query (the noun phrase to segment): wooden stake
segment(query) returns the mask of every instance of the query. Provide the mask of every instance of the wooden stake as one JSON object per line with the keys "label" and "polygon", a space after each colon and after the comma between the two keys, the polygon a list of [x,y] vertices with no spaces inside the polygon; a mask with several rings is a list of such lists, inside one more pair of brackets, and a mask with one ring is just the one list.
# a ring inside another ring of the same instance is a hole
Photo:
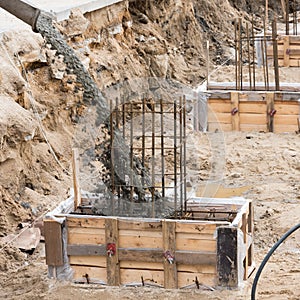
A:
{"label": "wooden stake", "polygon": [[79,170],[78,161],[79,157],[78,153],[78,149],[74,148],[73,150],[72,148],[72,161],[73,179],[74,198],[74,211],[76,211],[77,207],[81,205],[81,194],[79,180],[78,175],[79,177]]}
{"label": "wooden stake", "polygon": [[272,92],[267,92],[266,95],[267,113],[267,120],[268,124],[267,124],[269,132],[273,132],[274,130],[274,113],[273,115],[274,107],[274,93]]}
{"label": "wooden stake", "polygon": [[286,20],[285,18],[286,26],[286,35],[289,35],[289,0],[286,0]]}
{"label": "wooden stake", "polygon": [[284,19],[285,21],[287,17],[286,12],[286,7],[285,0],[281,0],[282,11],[283,13]]}
{"label": "wooden stake", "polygon": [[235,131],[239,131],[240,129],[239,111],[239,93],[237,92],[231,92],[231,101],[232,125],[232,130]]}

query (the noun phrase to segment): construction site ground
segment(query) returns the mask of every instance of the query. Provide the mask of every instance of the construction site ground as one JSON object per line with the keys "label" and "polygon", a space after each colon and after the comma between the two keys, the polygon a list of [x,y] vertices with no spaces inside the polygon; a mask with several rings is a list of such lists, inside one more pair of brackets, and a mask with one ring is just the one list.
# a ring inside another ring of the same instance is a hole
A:
{"label": "construction site ground", "polygon": [[[77,285],[48,278],[45,260],[44,242],[40,243],[32,255],[22,252],[11,243],[6,244],[2,241],[7,235],[18,233],[18,226],[40,222],[45,214],[68,196],[72,185],[71,166],[71,152],[77,125],[82,113],[86,108],[82,102],[82,91],[72,76],[64,72],[64,64],[43,42],[42,36],[27,30],[19,30],[2,32],[0,39],[0,233],[0,299],[7,299],[188,299],[250,299],[250,292],[255,272],[241,289],[208,291],[207,288],[179,290],[168,290],[146,287],[109,287],[86,285]],[[89,70],[101,90],[109,96],[108,88],[117,83],[129,82],[128,91],[134,93],[139,87],[139,81],[133,78],[171,78],[189,87],[196,88],[204,79],[206,73],[205,48],[206,40],[211,39],[211,65],[220,64],[232,56],[233,38],[232,19],[239,16],[247,19],[254,11],[257,15],[257,27],[261,26],[259,15],[263,13],[263,1],[249,1],[250,9],[244,2],[230,1],[172,1],[162,1],[156,5],[149,3],[145,6],[141,1],[131,1],[128,11],[123,1],[101,14],[102,18],[92,20],[92,26],[88,27],[86,19],[77,12],[72,20],[61,22],[58,26]],[[300,135],[296,133],[222,132],[202,133],[193,131],[192,126],[188,124],[187,155],[187,169],[192,187],[214,184],[230,189],[239,188],[244,197],[253,200],[254,206],[255,240],[255,260],[258,267],[270,248],[286,231],[299,222],[300,210]],[[278,249],[264,269],[258,287],[258,299],[300,299],[300,232],[296,232]],[[234,81],[233,66],[224,66],[212,75],[214,81]],[[298,81],[298,71],[282,69],[286,82]],[[118,27],[120,20],[124,20],[122,32],[113,35],[113,26]],[[98,30],[107,26],[112,26],[110,31]]]}

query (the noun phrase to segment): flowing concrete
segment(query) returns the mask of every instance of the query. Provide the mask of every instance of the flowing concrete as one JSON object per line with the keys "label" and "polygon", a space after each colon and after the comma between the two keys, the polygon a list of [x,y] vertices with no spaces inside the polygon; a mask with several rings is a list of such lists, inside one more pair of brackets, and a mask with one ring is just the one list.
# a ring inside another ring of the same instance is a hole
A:
{"label": "flowing concrete", "polygon": [[[102,8],[122,1],[123,0],[93,0],[95,1],[87,0],[51,0],[53,1],[45,0],[22,0],[25,2],[33,6],[50,13],[58,21],[60,21],[68,18],[72,9],[78,8],[84,13],[97,10]],[[31,27],[15,17],[4,10],[0,8],[0,33],[8,30],[23,29],[31,29]]]}

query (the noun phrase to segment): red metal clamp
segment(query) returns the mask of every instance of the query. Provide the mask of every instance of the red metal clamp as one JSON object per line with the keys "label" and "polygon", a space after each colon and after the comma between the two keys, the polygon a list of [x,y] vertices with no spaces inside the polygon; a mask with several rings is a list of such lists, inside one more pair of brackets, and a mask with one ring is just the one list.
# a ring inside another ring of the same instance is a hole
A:
{"label": "red metal clamp", "polygon": [[116,244],[114,243],[108,243],[106,249],[107,251],[107,255],[110,257],[114,256],[116,253]]}
{"label": "red metal clamp", "polygon": [[274,109],[272,109],[269,114],[272,118],[276,113],[277,111]]}
{"label": "red metal clamp", "polygon": [[231,111],[231,115],[236,115],[234,114],[238,113],[238,108],[233,108]]}
{"label": "red metal clamp", "polygon": [[164,252],[164,258],[171,264],[173,264],[175,261],[175,257],[173,256],[169,250],[168,250]]}

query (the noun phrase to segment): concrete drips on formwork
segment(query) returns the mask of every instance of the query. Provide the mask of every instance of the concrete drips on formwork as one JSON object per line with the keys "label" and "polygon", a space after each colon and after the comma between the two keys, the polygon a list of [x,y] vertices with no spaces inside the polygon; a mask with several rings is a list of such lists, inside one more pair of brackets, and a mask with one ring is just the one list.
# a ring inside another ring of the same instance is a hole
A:
{"label": "concrete drips on formwork", "polygon": [[[64,56],[64,61],[67,67],[68,72],[76,75],[78,81],[82,86],[84,90],[83,98],[84,104],[88,107],[92,106],[96,109],[96,113],[93,126],[98,127],[102,124],[101,128],[105,128],[111,137],[109,120],[110,110],[106,101],[97,86],[84,66],[77,56],[72,48],[68,46],[60,32],[53,26],[52,19],[45,15],[42,12],[37,21],[36,27],[38,31],[52,47],[54,49],[60,54]],[[114,144],[117,145],[118,150],[118,154],[115,158],[114,164],[115,164],[118,171],[113,179],[119,181],[118,185],[123,185],[122,196],[123,199],[127,199],[131,189],[126,184],[126,176],[132,176],[133,180],[134,191],[136,194],[139,202],[146,202],[145,191],[141,183],[141,179],[143,176],[143,181],[148,180],[148,176],[147,171],[138,160],[137,157],[132,171],[130,167],[129,150],[122,138],[118,130],[114,130],[113,136],[114,138]],[[107,141],[100,141],[100,143],[95,143],[95,147],[106,150],[101,153],[96,155],[96,159],[102,162],[107,169],[110,170],[110,165],[111,157],[109,157],[111,151],[107,151]],[[160,198],[160,194],[156,192],[156,199]],[[108,181],[108,187],[111,187]],[[109,177],[111,179],[111,173]]]}

